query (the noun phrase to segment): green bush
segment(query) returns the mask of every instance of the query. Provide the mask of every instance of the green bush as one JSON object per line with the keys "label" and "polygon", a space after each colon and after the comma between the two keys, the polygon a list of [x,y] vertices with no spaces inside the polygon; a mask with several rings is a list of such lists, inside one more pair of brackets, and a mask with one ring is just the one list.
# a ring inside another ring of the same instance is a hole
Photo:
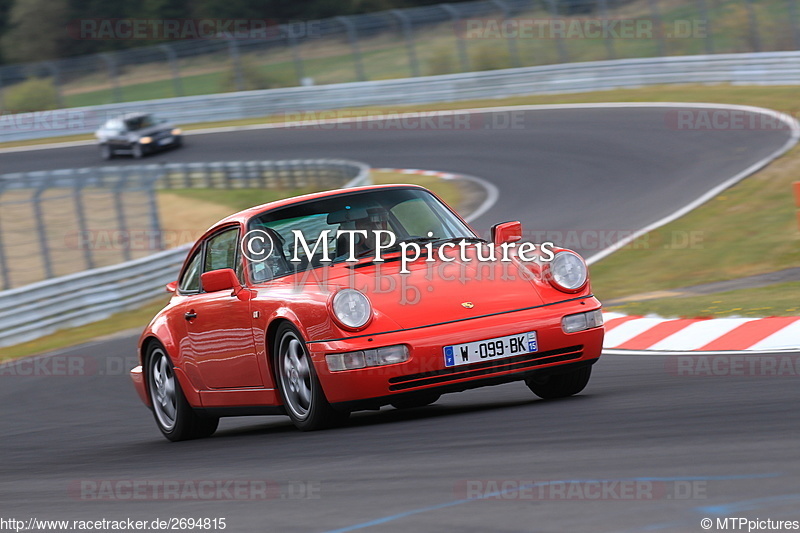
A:
{"label": "green bush", "polygon": [[12,113],[27,112],[55,109],[58,107],[58,98],[56,89],[52,79],[48,78],[29,78],[28,80],[9,87],[3,91],[4,110]]}
{"label": "green bush", "polygon": [[426,73],[429,75],[438,75],[454,73],[459,71],[459,67],[456,53],[455,44],[451,47],[438,46],[432,49],[426,60]]}
{"label": "green bush", "polygon": [[[243,82],[244,86],[243,90],[257,90],[293,86],[295,81],[285,74],[274,72],[267,72],[264,67],[258,64],[251,58],[243,58],[240,60]],[[236,72],[233,65],[223,73],[220,83],[220,92],[231,92],[238,91]]]}
{"label": "green bush", "polygon": [[508,68],[512,67],[511,59],[508,49],[504,47],[485,45],[474,48],[471,52],[470,56],[471,68],[476,71],[482,71]]}

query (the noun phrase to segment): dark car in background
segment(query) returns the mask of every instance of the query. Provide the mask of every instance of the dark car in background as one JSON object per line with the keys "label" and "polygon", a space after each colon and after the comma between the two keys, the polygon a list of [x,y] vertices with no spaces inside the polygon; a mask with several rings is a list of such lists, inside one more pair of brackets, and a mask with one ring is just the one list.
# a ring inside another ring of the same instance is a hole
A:
{"label": "dark car in background", "polygon": [[94,133],[98,139],[101,155],[106,160],[110,159],[119,154],[130,155],[137,159],[154,152],[182,146],[182,130],[169,121],[148,113],[129,113],[109,120]]}

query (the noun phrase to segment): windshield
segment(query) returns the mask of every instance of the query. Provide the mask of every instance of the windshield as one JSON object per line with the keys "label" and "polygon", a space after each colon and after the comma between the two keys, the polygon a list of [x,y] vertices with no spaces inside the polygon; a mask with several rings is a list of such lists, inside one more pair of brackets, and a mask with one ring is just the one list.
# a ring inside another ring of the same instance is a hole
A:
{"label": "windshield", "polygon": [[[379,244],[387,253],[399,249],[399,242],[415,241],[424,242],[465,238],[476,239],[476,235],[456,216],[435,197],[427,191],[416,189],[384,189],[343,194],[333,197],[310,201],[264,213],[251,219],[248,230],[262,230],[273,243],[272,252],[266,259],[250,262],[250,269],[253,280],[258,282],[286,274],[345,260],[352,256],[358,258],[374,253]],[[296,237],[293,230],[298,230],[303,238]],[[396,244],[389,248],[392,239]]]}
{"label": "windshield", "polygon": [[136,131],[142,129],[148,128],[155,125],[160,122],[152,115],[143,115],[143,116],[132,118],[125,120],[125,123],[128,130],[132,131]]}

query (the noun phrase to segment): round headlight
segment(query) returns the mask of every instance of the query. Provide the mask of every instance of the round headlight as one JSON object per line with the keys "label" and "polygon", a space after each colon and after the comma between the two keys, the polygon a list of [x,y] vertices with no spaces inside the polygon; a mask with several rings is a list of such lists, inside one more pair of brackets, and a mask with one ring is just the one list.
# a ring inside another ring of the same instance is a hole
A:
{"label": "round headlight", "polygon": [[582,258],[575,253],[568,251],[557,252],[550,263],[549,270],[549,278],[552,284],[559,290],[570,292],[575,292],[584,286],[587,280],[587,268]]}
{"label": "round headlight", "polygon": [[356,329],[363,327],[369,322],[372,312],[371,305],[368,298],[364,294],[357,290],[353,289],[343,289],[336,294],[333,299],[332,306],[335,316],[340,323],[346,327]]}

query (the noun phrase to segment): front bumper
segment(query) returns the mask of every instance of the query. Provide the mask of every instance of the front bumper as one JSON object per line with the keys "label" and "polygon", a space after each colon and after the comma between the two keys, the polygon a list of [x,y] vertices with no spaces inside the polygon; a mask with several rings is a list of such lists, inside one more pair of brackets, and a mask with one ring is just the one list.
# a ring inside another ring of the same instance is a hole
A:
{"label": "front bumper", "polygon": [[[555,372],[567,365],[571,367],[594,363],[601,354],[604,330],[600,327],[569,334],[563,333],[560,320],[566,315],[600,309],[600,303],[592,297],[577,301],[573,300],[545,307],[507,313],[414,329],[364,337],[309,343],[308,347],[328,401],[338,404],[362,403],[366,407],[377,407],[387,403],[397,395],[411,395],[418,392],[449,392],[521,379],[535,372]],[[445,366],[443,351],[444,346],[489,339],[533,330],[537,332],[539,350],[528,354],[452,367]],[[410,349],[410,358],[406,362],[392,365],[335,372],[329,372],[325,358],[327,354],[362,350],[405,343]]]}

